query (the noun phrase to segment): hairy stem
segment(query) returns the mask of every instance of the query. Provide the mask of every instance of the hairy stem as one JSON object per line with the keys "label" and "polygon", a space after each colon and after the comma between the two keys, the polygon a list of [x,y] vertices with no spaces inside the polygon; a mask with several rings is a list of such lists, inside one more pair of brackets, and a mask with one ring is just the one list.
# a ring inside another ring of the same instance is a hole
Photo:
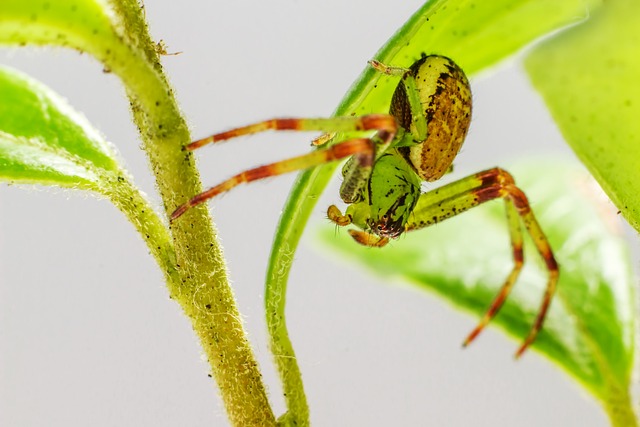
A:
{"label": "hairy stem", "polygon": [[[16,45],[38,44],[68,47],[91,54],[103,64],[105,68],[121,78],[128,94],[135,122],[139,130],[167,213],[202,189],[192,156],[182,151],[182,146],[190,140],[189,132],[161,66],[155,45],[149,36],[142,8],[137,0],[75,0],[45,1],[1,0],[0,5],[0,42]],[[114,200],[143,235],[164,272],[171,297],[177,301],[191,320],[210,364],[231,422],[236,426],[266,426],[277,425],[269,404],[262,378],[239,316],[234,296],[227,279],[226,267],[213,225],[205,208],[194,208],[172,227],[170,234],[160,219],[147,208],[141,194],[125,181],[104,192]],[[119,191],[132,197],[128,202],[117,195]]]}
{"label": "hairy stem", "polygon": [[[264,385],[241,321],[232,290],[228,282],[225,263],[215,230],[205,208],[193,209],[172,227],[179,281],[168,280],[171,298],[177,301],[191,320],[194,329],[199,337],[224,401],[227,412],[233,424],[239,426],[275,425],[275,419],[268,402]],[[167,212],[201,190],[200,180],[191,154],[187,154],[180,148],[191,139],[186,124],[179,110],[171,89],[162,73],[155,47],[150,38],[138,2],[130,0],[113,3],[123,18],[132,52],[124,57],[131,61],[114,61],[108,64],[122,79],[128,91],[135,122],[142,136],[144,149],[147,153]]]}

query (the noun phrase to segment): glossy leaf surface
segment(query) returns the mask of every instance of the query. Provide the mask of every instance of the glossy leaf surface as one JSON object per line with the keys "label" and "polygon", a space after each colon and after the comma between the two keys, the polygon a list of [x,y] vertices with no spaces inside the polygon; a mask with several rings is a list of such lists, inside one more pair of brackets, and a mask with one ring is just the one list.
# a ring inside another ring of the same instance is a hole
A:
{"label": "glossy leaf surface", "polygon": [[0,155],[0,179],[12,182],[37,183],[85,189],[100,190],[106,182],[109,174],[118,174],[120,170],[111,147],[87,122],[85,118],[70,107],[66,101],[41,84],[26,76],[8,68],[0,68]]}
{"label": "glossy leaf surface", "polygon": [[[629,402],[628,392],[634,353],[634,293],[629,258],[615,211],[597,185],[583,170],[546,162],[511,170],[530,200],[535,200],[534,211],[554,250],[561,272],[557,291],[544,327],[533,347],[574,377],[603,402],[607,410],[623,411],[620,407],[608,408],[610,402]],[[321,234],[322,240],[342,260],[363,264],[386,283],[402,280],[437,294],[456,306],[479,316],[483,315],[513,266],[504,207],[502,201],[494,201],[426,229],[408,233],[384,248],[368,248],[357,244],[342,230],[337,237],[334,226],[326,227]],[[526,337],[539,307],[546,283],[547,273],[543,262],[526,237],[525,267],[511,295],[493,323],[521,341]],[[543,166],[546,174],[538,173]]]}
{"label": "glossy leaf surface", "polygon": [[640,45],[640,2],[627,0],[612,0],[594,14],[587,24],[569,30],[536,48],[526,61],[526,68],[535,86],[541,93],[566,140],[633,227],[640,232],[640,181],[637,176],[640,169],[640,55],[638,49]]}

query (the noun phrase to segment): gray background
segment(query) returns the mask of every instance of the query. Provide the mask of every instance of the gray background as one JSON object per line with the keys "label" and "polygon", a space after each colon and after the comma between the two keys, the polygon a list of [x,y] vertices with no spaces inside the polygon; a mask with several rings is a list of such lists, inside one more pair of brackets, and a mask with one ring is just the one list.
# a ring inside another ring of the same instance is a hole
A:
{"label": "gray background", "polygon": [[[0,186],[0,426],[223,426],[228,424],[193,333],[177,305],[169,300],[161,276],[141,239],[121,214],[107,202],[73,191]],[[532,352],[516,364],[511,357],[518,344],[489,329],[469,350],[461,351],[460,343],[476,322],[472,317],[455,312],[441,301],[412,289],[384,284],[354,267],[337,264],[312,248],[311,239],[306,237],[296,255],[289,293],[288,319],[304,377],[315,426],[435,425],[440,426],[606,426],[607,420],[597,405],[566,377]],[[322,116],[330,114],[343,94],[380,45],[422,3],[417,1],[326,0],[318,3],[295,0],[203,2],[147,1],[146,5],[153,36],[166,41],[169,51],[182,51],[182,55],[165,57],[163,61],[195,137],[274,116]],[[263,278],[275,224],[294,177],[290,175],[243,187],[210,204],[219,227],[238,301],[278,413],[284,409],[267,347],[263,314]],[[473,82],[475,114],[472,130],[457,164],[457,176],[536,154],[572,156],[515,61]],[[62,94],[119,148],[137,183],[159,204],[120,83],[89,56],[58,49],[2,49],[2,62],[26,71]],[[204,184],[213,184],[245,168],[307,152],[310,135],[268,134],[201,151],[198,156]],[[313,218],[323,221],[325,207],[336,200],[337,180],[320,202]]]}

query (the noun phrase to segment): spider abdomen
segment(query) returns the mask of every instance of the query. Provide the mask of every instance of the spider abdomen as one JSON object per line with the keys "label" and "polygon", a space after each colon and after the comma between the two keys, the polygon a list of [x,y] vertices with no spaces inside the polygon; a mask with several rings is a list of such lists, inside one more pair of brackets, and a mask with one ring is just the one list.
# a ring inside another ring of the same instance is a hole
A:
{"label": "spider abdomen", "polygon": [[[442,56],[433,55],[423,57],[411,66],[410,70],[415,80],[416,88],[426,121],[426,139],[408,147],[399,147],[399,151],[413,167],[418,175],[425,181],[435,181],[447,172],[463,143],[471,121],[472,97],[468,81],[464,73],[451,59]],[[402,81],[396,89],[391,104],[390,113],[395,116],[401,126],[413,134],[418,134],[415,118],[408,100],[406,87]]]}

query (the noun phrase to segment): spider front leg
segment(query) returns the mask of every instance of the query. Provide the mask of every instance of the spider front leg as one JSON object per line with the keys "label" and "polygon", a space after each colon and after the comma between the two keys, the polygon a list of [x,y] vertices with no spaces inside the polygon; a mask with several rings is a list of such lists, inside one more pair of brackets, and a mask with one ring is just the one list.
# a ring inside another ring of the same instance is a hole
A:
{"label": "spider front leg", "polygon": [[270,130],[322,131],[330,135],[316,138],[318,146],[324,144],[334,135],[339,132],[362,131],[376,130],[381,131],[386,131],[393,134],[397,133],[397,124],[392,116],[385,114],[371,114],[357,117],[311,118],[277,118],[264,121],[233,129],[191,142],[185,148],[191,151],[211,143],[217,143],[241,136],[253,134]]}
{"label": "spider front leg", "polygon": [[407,231],[417,230],[434,224],[491,200],[502,197],[505,201],[514,261],[514,267],[478,325],[468,336],[464,342],[465,346],[475,339],[497,313],[508,296],[515,283],[523,264],[523,244],[521,220],[545,263],[549,275],[544,296],[535,320],[527,337],[516,352],[516,357],[520,357],[535,339],[542,326],[557,284],[559,270],[548,241],[535,218],[525,195],[516,185],[511,175],[502,169],[494,168],[468,177],[422,195],[413,211],[414,215],[406,225]]}
{"label": "spider front leg", "polygon": [[[225,141],[235,137],[256,133],[268,130],[293,130],[335,132],[369,131],[374,130],[379,131],[371,138],[354,138],[308,154],[247,170],[195,196],[185,203],[177,207],[171,215],[170,220],[174,221],[192,207],[196,206],[219,194],[230,190],[239,184],[309,168],[348,157],[353,155],[359,171],[366,175],[367,171],[371,170],[376,154],[376,144],[385,149],[393,140],[398,130],[398,126],[393,116],[382,114],[373,114],[357,117],[347,117],[308,119],[283,118],[269,120],[234,129],[197,140],[185,146],[185,150],[194,150],[207,144]],[[354,185],[362,185],[362,177],[354,177]],[[362,190],[358,187],[353,187],[354,194]]]}

